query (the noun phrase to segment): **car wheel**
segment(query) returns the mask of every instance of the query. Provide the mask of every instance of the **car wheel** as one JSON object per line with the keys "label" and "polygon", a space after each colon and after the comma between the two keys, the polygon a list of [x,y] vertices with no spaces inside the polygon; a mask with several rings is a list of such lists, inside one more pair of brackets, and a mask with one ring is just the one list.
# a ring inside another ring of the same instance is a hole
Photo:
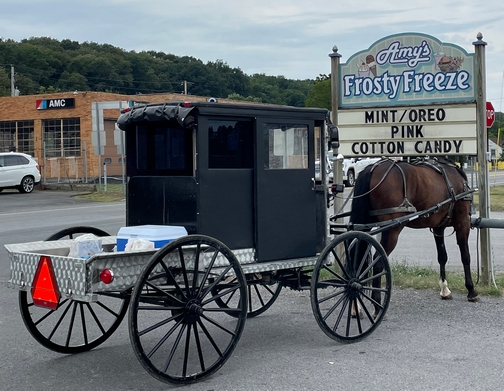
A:
{"label": "car wheel", "polygon": [[347,180],[345,181],[345,185],[351,187],[353,187],[355,184],[355,174],[353,170],[349,170],[347,174]]}
{"label": "car wheel", "polygon": [[27,176],[23,178],[19,187],[18,186],[18,191],[21,193],[31,193],[34,189],[35,184],[34,179],[34,178],[30,176]]}

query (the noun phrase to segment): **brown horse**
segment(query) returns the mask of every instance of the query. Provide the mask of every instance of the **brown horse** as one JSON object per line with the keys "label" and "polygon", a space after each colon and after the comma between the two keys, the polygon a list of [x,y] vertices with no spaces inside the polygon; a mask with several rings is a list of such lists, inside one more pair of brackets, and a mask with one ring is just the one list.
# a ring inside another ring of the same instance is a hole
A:
{"label": "brown horse", "polygon": [[446,159],[418,159],[411,164],[406,162],[383,159],[361,172],[355,185],[350,218],[351,227],[357,224],[367,224],[392,221],[403,216],[416,214],[418,218],[401,221],[401,224],[391,224],[391,228],[383,231],[380,242],[388,256],[394,250],[400,233],[405,226],[413,228],[430,228],[434,235],[440,269],[440,294],[442,299],[450,299],[451,295],[445,276],[445,266],[448,258],[444,242],[444,232],[447,227],[453,227],[460,251],[465,277],[465,285],[468,291],[467,300],[478,301],[478,295],[474,288],[470,270],[470,258],[468,239],[471,226],[470,213],[472,197],[464,171]]}

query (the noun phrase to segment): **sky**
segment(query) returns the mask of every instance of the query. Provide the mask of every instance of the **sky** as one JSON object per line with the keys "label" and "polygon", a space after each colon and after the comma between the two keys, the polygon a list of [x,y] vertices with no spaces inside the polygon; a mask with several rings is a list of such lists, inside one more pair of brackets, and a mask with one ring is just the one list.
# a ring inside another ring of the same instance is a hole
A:
{"label": "sky", "polygon": [[281,75],[289,79],[315,79],[319,74],[330,74],[330,53],[336,44],[343,63],[354,54],[369,47],[375,42],[390,35],[412,32],[430,35],[442,41],[460,46],[472,54],[477,35],[480,31],[486,44],[486,96],[497,111],[503,112],[504,62],[504,6],[501,0],[476,1],[472,0],[402,0],[357,1],[325,0],[125,0],[0,0],[0,38],[18,41],[32,37],[49,37],[59,40],[68,39],[80,42],[93,42],[112,45],[128,51],[156,51],[197,58],[204,62],[222,60],[231,67],[240,69],[249,76],[257,73],[275,76]]}

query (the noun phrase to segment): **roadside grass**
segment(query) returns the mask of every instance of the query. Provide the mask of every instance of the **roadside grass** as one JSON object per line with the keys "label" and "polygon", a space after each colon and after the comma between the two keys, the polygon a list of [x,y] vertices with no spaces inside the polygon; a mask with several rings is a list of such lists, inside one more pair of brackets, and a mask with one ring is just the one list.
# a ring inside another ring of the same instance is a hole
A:
{"label": "roadside grass", "polygon": [[[429,289],[440,291],[439,282],[439,269],[421,267],[417,265],[411,265],[404,262],[393,262],[390,264],[392,275],[393,287],[400,288]],[[487,295],[501,297],[504,293],[504,274],[499,274],[495,275],[495,282],[497,286],[496,289],[491,280],[489,287],[481,285],[480,281],[477,285],[478,277],[476,273],[472,273],[472,277],[475,288],[479,295]],[[454,272],[446,271],[446,280],[451,291],[466,294],[467,290],[465,287],[463,272]]]}
{"label": "roadside grass", "polygon": [[[504,186],[490,186],[490,207],[491,211],[501,212],[504,211]],[[479,197],[479,193],[477,190],[473,195],[473,202],[476,208],[478,207]]]}
{"label": "roadside grass", "polygon": [[101,190],[97,188],[97,190],[89,194],[85,194],[76,196],[76,198],[85,199],[101,202],[111,202],[124,200],[125,196],[122,184],[107,184],[107,191],[104,191],[104,188],[103,184]]}

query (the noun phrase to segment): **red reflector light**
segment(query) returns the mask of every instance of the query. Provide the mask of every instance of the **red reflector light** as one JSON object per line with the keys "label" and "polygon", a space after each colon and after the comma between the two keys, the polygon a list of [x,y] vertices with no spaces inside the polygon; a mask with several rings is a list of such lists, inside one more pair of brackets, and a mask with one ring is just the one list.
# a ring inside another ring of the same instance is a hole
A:
{"label": "red reflector light", "polygon": [[99,277],[100,279],[103,283],[107,284],[109,284],[114,280],[114,276],[112,270],[108,269],[104,269],[100,272]]}
{"label": "red reflector light", "polygon": [[41,256],[37,268],[32,284],[31,293],[34,305],[54,310],[57,308],[60,299],[60,295],[50,256]]}
{"label": "red reflector light", "polygon": [[189,102],[183,102],[183,107],[190,107],[191,105],[191,103]]}

